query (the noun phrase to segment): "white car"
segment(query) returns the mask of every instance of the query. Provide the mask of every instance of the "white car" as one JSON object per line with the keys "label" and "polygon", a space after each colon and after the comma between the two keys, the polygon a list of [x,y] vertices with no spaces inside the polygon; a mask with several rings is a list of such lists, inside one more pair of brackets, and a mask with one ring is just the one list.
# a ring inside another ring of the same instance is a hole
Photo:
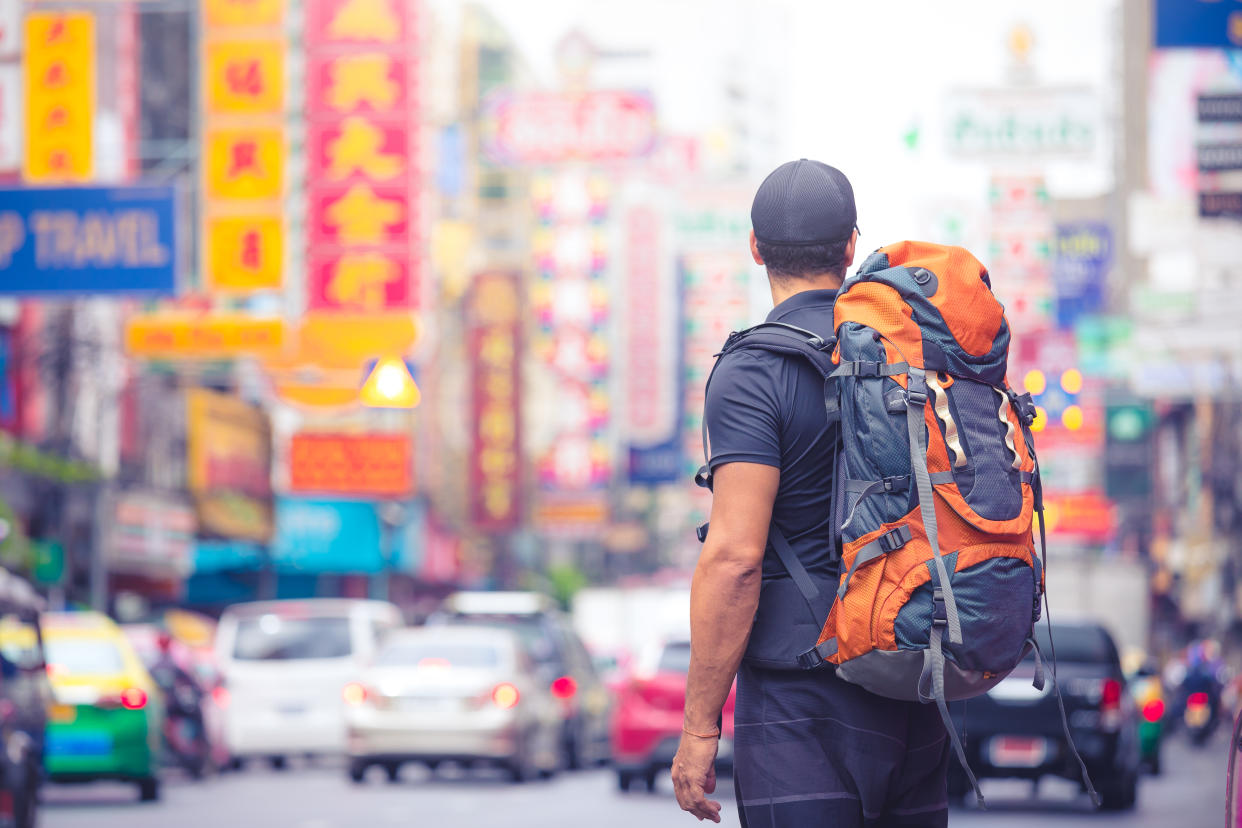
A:
{"label": "white car", "polygon": [[403,625],[399,608],[386,602],[354,599],[310,599],[245,603],[232,606],[224,611],[217,630],[216,645],[219,666],[230,699],[225,741],[237,765],[248,758],[266,757],[275,768],[284,768],[287,756],[295,754],[342,754],[346,748],[342,698],[345,687],[373,657],[384,634]]}
{"label": "white car", "polygon": [[515,631],[509,629],[481,627],[423,627],[390,634],[375,661],[345,693],[350,778],[360,783],[371,766],[383,767],[391,780],[397,780],[402,764],[417,761],[434,769],[442,761],[502,766],[514,782],[523,782],[536,774],[551,775],[559,765],[560,710]]}

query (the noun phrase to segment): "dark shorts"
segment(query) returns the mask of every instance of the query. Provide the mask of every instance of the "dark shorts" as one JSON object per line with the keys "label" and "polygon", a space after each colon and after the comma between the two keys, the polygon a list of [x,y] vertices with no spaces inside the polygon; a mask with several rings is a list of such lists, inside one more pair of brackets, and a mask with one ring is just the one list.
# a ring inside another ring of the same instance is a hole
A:
{"label": "dark shorts", "polygon": [[880,698],[825,671],[799,672],[770,671],[743,665],[738,676],[735,713],[734,780],[742,828],[883,828],[947,826],[946,774],[951,747],[935,706]]}

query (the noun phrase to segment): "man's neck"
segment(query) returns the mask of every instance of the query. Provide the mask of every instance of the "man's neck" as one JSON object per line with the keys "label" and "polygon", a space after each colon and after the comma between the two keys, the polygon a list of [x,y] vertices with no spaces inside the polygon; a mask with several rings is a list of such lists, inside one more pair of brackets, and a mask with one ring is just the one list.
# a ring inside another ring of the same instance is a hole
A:
{"label": "man's neck", "polygon": [[823,273],[796,279],[770,280],[770,288],[774,306],[799,293],[814,290],[839,290],[842,284],[842,279],[834,273]]}

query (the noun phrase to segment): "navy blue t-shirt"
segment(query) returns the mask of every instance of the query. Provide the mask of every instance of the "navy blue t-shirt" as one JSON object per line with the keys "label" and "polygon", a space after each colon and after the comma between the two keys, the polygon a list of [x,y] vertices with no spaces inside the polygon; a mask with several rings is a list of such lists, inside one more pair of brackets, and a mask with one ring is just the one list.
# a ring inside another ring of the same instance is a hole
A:
{"label": "navy blue t-shirt", "polygon": [[[749,348],[722,356],[707,390],[704,415],[707,426],[710,470],[731,462],[757,463],[780,468],[781,475],[772,518],[824,595],[835,593],[838,574],[832,542],[831,505],[833,447],[838,438],[838,427],[828,425],[824,407],[822,375],[805,359]],[[747,660],[761,666],[796,669],[796,656],[814,646],[825,619],[816,617],[770,546],[764,557],[760,602],[746,655]],[[835,290],[812,290],[796,294],[776,306],[766,320],[786,322],[826,337],[832,336]]]}

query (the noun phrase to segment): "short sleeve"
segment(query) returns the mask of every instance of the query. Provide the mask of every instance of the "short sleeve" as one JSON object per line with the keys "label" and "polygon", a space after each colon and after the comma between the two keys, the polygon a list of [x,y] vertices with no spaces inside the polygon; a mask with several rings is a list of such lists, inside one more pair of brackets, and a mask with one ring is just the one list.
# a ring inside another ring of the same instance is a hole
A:
{"label": "short sleeve", "polygon": [[781,467],[781,440],[779,396],[776,389],[777,378],[772,366],[758,355],[747,351],[738,351],[722,357],[707,390],[704,413],[708,434],[709,468],[713,471],[721,465],[732,462],[748,462]]}

